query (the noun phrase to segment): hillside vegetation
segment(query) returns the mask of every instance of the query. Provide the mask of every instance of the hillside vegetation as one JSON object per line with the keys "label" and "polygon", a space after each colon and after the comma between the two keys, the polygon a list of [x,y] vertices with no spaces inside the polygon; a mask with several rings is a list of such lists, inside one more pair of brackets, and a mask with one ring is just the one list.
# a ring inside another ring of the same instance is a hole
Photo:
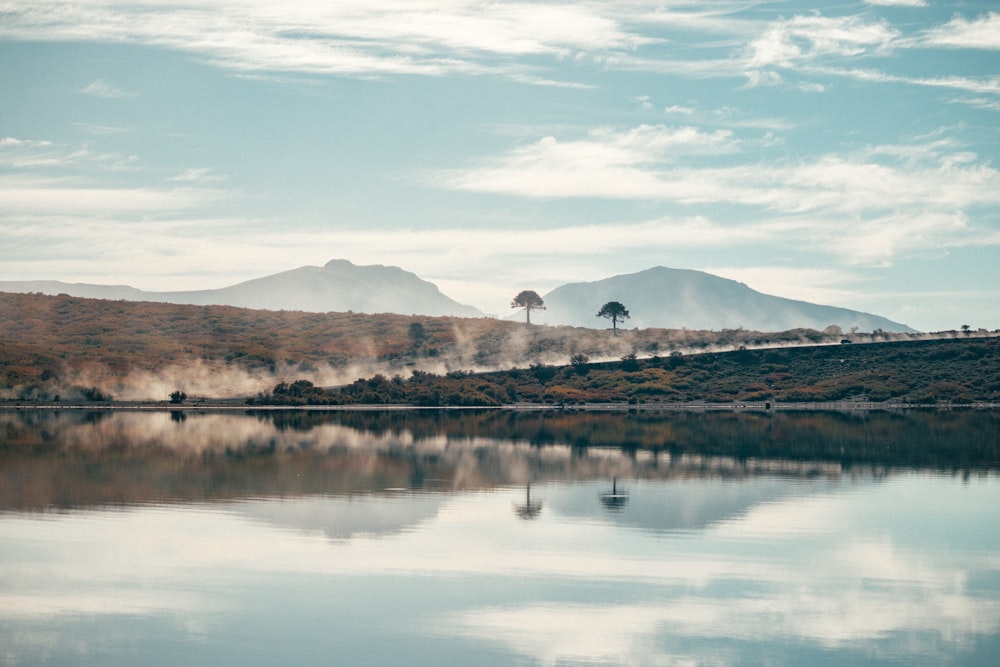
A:
{"label": "hillside vegetation", "polygon": [[854,345],[835,345],[757,350],[637,359],[629,356],[616,363],[576,364],[564,367],[537,365],[524,369],[478,374],[454,372],[442,377],[416,372],[407,380],[379,375],[335,390],[322,390],[305,381],[282,383],[253,401],[260,404],[298,405],[315,404],[388,404],[490,406],[522,402],[566,405],[612,403],[647,404],[672,403],[798,403],[851,401],[870,403],[939,404],[991,403],[1000,401],[1000,337],[963,340],[932,340]]}
{"label": "hillside vegetation", "polygon": [[[19,400],[164,400],[177,389],[194,398],[273,396],[275,401],[290,390],[289,402],[396,402],[488,405],[513,401],[568,402],[730,400],[827,400],[836,394],[821,367],[869,373],[853,384],[847,395],[866,393],[873,400],[910,395],[908,378],[927,377],[926,390],[948,400],[996,400],[996,391],[980,363],[996,363],[996,341],[958,336],[959,340],[938,342],[933,354],[900,352],[924,368],[895,371],[875,383],[870,374],[889,358],[869,355],[892,346],[835,345],[802,355],[814,355],[812,376],[797,369],[785,350],[753,351],[757,347],[836,343],[845,335],[836,328],[825,332],[802,329],[772,334],[729,329],[720,332],[659,329],[612,331],[566,327],[546,327],[493,319],[252,310],[221,306],[198,306],[0,293],[0,398]],[[909,335],[880,333],[848,336],[854,343],[914,340]],[[716,350],[737,350],[729,355],[690,356]],[[345,385],[341,391],[319,392],[316,387]],[[474,372],[522,369],[479,376]],[[724,381],[723,369],[732,369],[732,379]]]}

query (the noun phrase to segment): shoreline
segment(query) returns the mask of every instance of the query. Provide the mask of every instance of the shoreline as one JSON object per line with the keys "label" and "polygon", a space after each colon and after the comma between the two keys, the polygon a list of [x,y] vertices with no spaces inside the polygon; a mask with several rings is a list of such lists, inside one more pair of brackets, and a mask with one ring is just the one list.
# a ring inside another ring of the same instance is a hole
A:
{"label": "shoreline", "polygon": [[984,402],[962,403],[909,403],[852,401],[816,402],[749,402],[715,403],[700,402],[631,404],[625,403],[540,404],[530,403],[517,403],[494,406],[422,406],[403,404],[303,405],[299,406],[279,405],[251,405],[223,399],[181,404],[154,401],[48,403],[16,402],[0,402],[0,412],[76,410],[174,412],[213,412],[236,411],[242,412],[271,411],[306,412],[400,411],[501,411],[623,412],[682,411],[757,411],[764,412],[821,410],[854,411],[901,410],[915,409],[930,410],[970,409],[985,410],[1000,409],[1000,403]]}

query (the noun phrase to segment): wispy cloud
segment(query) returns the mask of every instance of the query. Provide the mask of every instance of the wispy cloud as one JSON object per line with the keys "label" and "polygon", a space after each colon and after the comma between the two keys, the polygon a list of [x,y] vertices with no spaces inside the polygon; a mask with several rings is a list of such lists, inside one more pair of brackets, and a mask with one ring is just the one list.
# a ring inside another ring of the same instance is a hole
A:
{"label": "wispy cloud", "polygon": [[829,56],[844,57],[856,57],[889,49],[900,33],[882,21],[874,22],[851,16],[833,18],[815,15],[809,15],[774,22],[758,37],[750,42],[747,48],[747,66],[751,69],[778,67],[790,67]]}
{"label": "wispy cloud", "polygon": [[200,186],[221,179],[206,169],[189,169],[171,180],[181,185],[167,188],[141,183],[134,185],[123,184],[119,177],[126,172],[131,176],[142,172],[138,156],[96,152],[86,146],[75,148],[47,140],[36,140],[7,137],[0,140],[0,211],[9,216],[36,217],[36,222],[46,216],[91,218],[96,215],[161,214],[204,207],[225,197],[225,193]]}
{"label": "wispy cloud", "polygon": [[991,12],[983,16],[971,20],[961,16],[956,16],[946,24],[924,33],[921,44],[934,47],[961,48],[993,50],[1000,49],[1000,13]]}
{"label": "wispy cloud", "polygon": [[[972,20],[960,16],[918,37],[907,37],[885,20],[858,15],[831,16],[803,14],[767,22],[746,11],[745,5],[728,2],[668,6],[640,0],[618,3],[584,2],[573,3],[491,2],[480,0],[349,0],[333,3],[290,0],[279,3],[270,0],[198,5],[180,0],[158,2],[38,0],[9,7],[0,26],[0,38],[42,41],[97,41],[144,44],[193,53],[220,67],[243,73],[305,73],[368,77],[391,75],[496,75],[534,85],[588,88],[593,84],[572,80],[572,69],[563,67],[555,76],[556,65],[572,61],[607,70],[658,72],[694,77],[741,77],[754,86],[784,84],[783,71],[815,66],[842,67],[842,61],[865,59],[911,46],[1000,49],[1000,14],[993,12]],[[128,97],[131,93],[99,78],[81,89],[81,93],[109,98]],[[697,53],[685,52],[672,37],[689,33],[702,36]],[[869,4],[922,6],[924,0],[873,0]],[[811,92],[822,90],[821,82],[793,84]],[[892,80],[929,85],[918,77],[888,77]],[[927,81],[948,82],[947,75]]]}
{"label": "wispy cloud", "polygon": [[77,122],[73,124],[83,132],[92,135],[113,135],[122,134],[131,131],[130,128],[117,126],[81,122]]}
{"label": "wispy cloud", "polygon": [[199,184],[223,181],[225,177],[214,173],[208,168],[200,167],[202,168],[191,168],[187,169],[169,180],[176,182]]}
{"label": "wispy cloud", "polygon": [[[380,0],[321,3],[291,0],[279,4],[265,0],[217,5],[193,5],[187,2],[137,3],[111,0],[76,3],[53,0],[40,0],[11,9],[0,27],[0,36],[24,40],[63,40],[144,43],[198,53],[221,66],[244,71],[289,71],[359,75],[398,74],[499,73],[529,76],[532,70],[509,59],[527,56],[571,57],[575,54],[633,49],[656,40],[625,28],[613,15],[596,4],[485,3],[479,0],[410,0]],[[113,94],[118,90],[99,80],[87,87],[90,94]]]}
{"label": "wispy cloud", "polygon": [[138,161],[137,156],[114,153],[98,153],[86,147],[73,148],[47,140],[24,139],[12,137],[0,138],[0,169],[16,171],[60,169],[85,165],[90,169],[96,169],[102,171],[123,171],[135,169]]}
{"label": "wispy cloud", "polygon": [[964,104],[975,108],[993,111],[1000,111],[1000,99],[992,99],[980,97],[975,97],[971,98],[967,97],[962,97],[949,100],[949,103],[956,104]]}
{"label": "wispy cloud", "polygon": [[899,83],[927,87],[950,89],[979,94],[1000,94],[1000,76],[986,77],[951,76],[923,77],[896,75],[882,71],[872,69],[850,68],[838,68],[814,66],[808,69],[813,73],[848,78],[864,81],[882,83]]}
{"label": "wispy cloud", "polygon": [[102,79],[98,79],[80,89],[80,93],[90,96],[109,99],[115,99],[133,97],[135,93],[131,93],[109,83]]}
{"label": "wispy cloud", "polygon": [[35,148],[42,148],[47,149],[53,146],[52,141],[42,140],[21,139],[14,137],[5,137],[0,140],[0,150],[5,150],[26,148],[30,149]]}

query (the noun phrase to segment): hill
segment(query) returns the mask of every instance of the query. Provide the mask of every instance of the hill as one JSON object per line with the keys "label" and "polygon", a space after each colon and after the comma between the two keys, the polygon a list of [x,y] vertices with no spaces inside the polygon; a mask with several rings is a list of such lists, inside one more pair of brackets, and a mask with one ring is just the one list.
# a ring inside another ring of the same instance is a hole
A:
{"label": "hill", "polygon": [[[415,371],[438,374],[568,364],[573,357],[594,360],[616,360],[628,355],[646,356],[783,345],[837,343],[843,336],[802,329],[773,333],[732,330],[718,332],[671,329],[627,330],[616,335],[597,329],[527,325],[504,320],[376,314],[254,310],[225,306],[196,306],[149,302],[114,301],[62,296],[0,293],[0,399],[33,400],[76,400],[89,396],[110,396],[125,400],[162,400],[175,389],[199,397],[251,396],[283,381],[306,380],[319,386],[347,384],[376,374],[409,376]],[[907,339],[905,334],[851,335],[856,342]]]}
{"label": "hill", "polygon": [[799,328],[822,330],[833,325],[845,330],[915,333],[910,327],[872,314],[767,295],[756,291],[741,283],[699,271],[667,268],[660,266],[636,273],[614,276],[603,280],[562,285],[543,296],[546,309],[533,313],[533,322],[580,327],[603,326],[595,314],[605,302],[614,301],[622,302],[632,315],[622,326],[644,328],[686,328],[700,330],[744,329],[758,331],[783,331]]}
{"label": "hill", "polygon": [[357,266],[346,260],[332,260],[322,267],[306,266],[222,288],[190,291],[157,292],[145,291],[122,285],[109,286],[65,283],[56,281],[0,281],[0,291],[18,293],[64,294],[88,298],[117,299],[196,305],[224,305],[255,309],[329,312],[391,313],[439,316],[480,317],[483,313],[472,307],[461,304],[442,294],[435,285],[397,267],[377,265]]}

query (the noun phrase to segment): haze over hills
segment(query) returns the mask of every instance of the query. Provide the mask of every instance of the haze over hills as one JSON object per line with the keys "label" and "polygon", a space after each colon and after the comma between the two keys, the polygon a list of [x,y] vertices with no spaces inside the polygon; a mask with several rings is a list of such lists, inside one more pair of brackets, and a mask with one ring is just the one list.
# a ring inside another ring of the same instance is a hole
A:
{"label": "haze over hills", "polygon": [[458,303],[441,293],[437,286],[397,267],[377,265],[357,266],[346,260],[334,259],[322,267],[307,266],[217,289],[165,292],[145,291],[122,285],[110,286],[65,283],[57,281],[0,281],[0,291],[19,293],[65,294],[78,297],[136,301],[147,301],[194,305],[224,305],[254,309],[317,312],[395,313],[434,316],[481,317],[482,313],[476,308]]}
{"label": "haze over hills", "polygon": [[543,296],[546,310],[532,312],[532,321],[539,324],[562,325],[594,328],[607,326],[609,321],[597,318],[596,314],[603,304],[610,301],[619,301],[630,311],[630,318],[619,327],[658,328],[685,328],[695,330],[745,329],[755,331],[783,331],[799,328],[823,330],[834,324],[847,332],[856,326],[858,331],[916,332],[912,328],[876,315],[762,294],[739,282],[699,271],[667,268],[659,266],[636,273],[620,275],[592,282],[571,283],[557,288]]}
{"label": "haze over hills", "polygon": [[[603,329],[609,324],[595,314],[608,301],[621,301],[632,315],[622,327],[703,330],[739,329],[772,332],[803,328],[823,330],[832,325],[849,330],[914,333],[910,327],[873,314],[762,294],[739,282],[698,271],[657,266],[637,273],[614,276],[599,281],[572,283],[556,288],[543,297],[546,309],[532,313],[532,323]],[[226,305],[253,309],[319,312],[392,313],[406,315],[484,317],[481,311],[448,298],[434,284],[400,268],[380,265],[358,266],[344,259],[334,259],[322,267],[306,266],[219,289],[165,292],[145,291],[122,285],[75,284],[55,281],[0,281],[0,291],[19,293],[67,294],[75,297],[197,305]],[[508,318],[523,319],[523,312]]]}

